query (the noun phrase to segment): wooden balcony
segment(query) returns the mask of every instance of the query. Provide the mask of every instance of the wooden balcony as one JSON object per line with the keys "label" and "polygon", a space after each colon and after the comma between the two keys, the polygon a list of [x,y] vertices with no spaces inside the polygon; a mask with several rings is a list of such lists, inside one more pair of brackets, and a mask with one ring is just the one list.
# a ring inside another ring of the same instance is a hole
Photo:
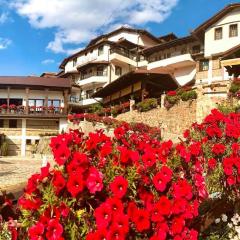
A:
{"label": "wooden balcony", "polygon": [[59,107],[47,107],[49,108],[43,107],[37,107],[27,106],[29,107],[22,106],[18,106],[14,109],[6,108],[0,108],[0,118],[60,118],[67,117],[67,113],[66,109]]}

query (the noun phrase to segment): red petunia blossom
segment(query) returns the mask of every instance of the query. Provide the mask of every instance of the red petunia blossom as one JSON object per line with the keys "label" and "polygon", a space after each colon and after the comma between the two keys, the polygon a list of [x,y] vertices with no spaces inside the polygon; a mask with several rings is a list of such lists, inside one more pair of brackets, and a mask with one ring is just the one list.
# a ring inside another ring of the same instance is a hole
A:
{"label": "red petunia blossom", "polygon": [[110,224],[112,215],[112,210],[109,204],[104,203],[99,206],[99,207],[95,209],[94,214],[96,221],[96,222],[98,229],[105,228]]}
{"label": "red petunia blossom", "polygon": [[28,233],[28,237],[29,235],[30,240],[44,240],[43,233],[44,235],[44,225],[40,222],[38,222],[38,223],[29,228]]}
{"label": "red petunia blossom", "polygon": [[110,183],[110,188],[112,192],[115,197],[120,198],[124,197],[127,191],[128,187],[128,181],[122,176],[118,176],[114,178],[113,182]]}
{"label": "red petunia blossom", "polygon": [[123,240],[127,239],[125,237],[125,233],[122,229],[117,226],[113,225],[115,226],[111,226],[108,231],[107,236],[106,240],[107,239],[116,240]]}
{"label": "red petunia blossom", "polygon": [[227,182],[229,186],[235,185],[236,183],[236,177],[234,176],[228,176],[227,178]]}
{"label": "red petunia blossom", "polygon": [[53,175],[53,179],[52,182],[55,189],[56,194],[60,194],[58,193],[65,187],[66,183],[66,181],[64,177],[63,176],[61,171],[54,171]]}
{"label": "red petunia blossom", "polygon": [[167,94],[169,96],[176,96],[177,94],[177,92],[175,91],[168,91]]}
{"label": "red petunia blossom", "polygon": [[214,170],[216,166],[217,162],[214,158],[210,158],[208,161],[208,166],[210,170]]}
{"label": "red petunia blossom", "polygon": [[216,155],[220,155],[224,154],[224,153],[226,149],[225,145],[224,145],[220,143],[216,143],[218,144],[214,144],[214,146],[212,148],[212,152]]}
{"label": "red petunia blossom", "polygon": [[100,152],[100,156],[103,158],[110,154],[112,151],[112,144],[109,140],[108,142],[104,143],[102,147],[101,148]]}
{"label": "red petunia blossom", "polygon": [[61,147],[57,148],[54,152],[55,161],[59,164],[57,165],[61,165],[60,166],[65,164],[65,163],[69,158],[71,154],[70,150],[66,144],[62,144]]}
{"label": "red petunia blossom", "polygon": [[133,218],[133,222],[135,223],[136,229],[138,232],[142,232],[149,229],[150,227],[149,212],[143,209],[139,209],[135,210]]}
{"label": "red petunia blossom", "polygon": [[152,167],[156,162],[156,157],[152,150],[148,150],[143,156],[142,154],[142,159],[144,167],[147,168]]}
{"label": "red petunia blossom", "polygon": [[108,198],[106,201],[106,203],[110,206],[111,210],[113,213],[114,214],[122,213],[124,209],[123,203],[122,202],[119,198],[115,197],[111,198]]}
{"label": "red petunia blossom", "polygon": [[57,219],[51,219],[48,224],[46,235],[47,239],[50,240],[57,240],[61,239],[63,231],[63,227]]}
{"label": "red petunia blossom", "polygon": [[181,179],[179,180],[175,183],[173,185],[173,195],[175,199],[184,198],[188,199],[186,200],[191,200],[193,195],[192,191],[192,187],[188,182],[188,181],[184,179]]}
{"label": "red petunia blossom", "polygon": [[121,213],[118,214],[114,215],[113,214],[112,226],[113,226],[121,230],[122,233],[127,234],[129,230],[129,221],[128,216]]}
{"label": "red petunia blossom", "polygon": [[165,179],[165,176],[160,172],[158,172],[153,178],[152,180],[155,187],[158,191],[163,192],[164,192],[166,188],[167,182]]}
{"label": "red petunia blossom", "polygon": [[181,233],[185,225],[185,222],[183,218],[181,217],[175,217],[172,221],[171,229],[170,230],[170,234],[173,236]]}
{"label": "red petunia blossom", "polygon": [[69,178],[67,184],[67,188],[68,192],[70,192],[73,198],[74,196],[74,198],[81,192],[82,192],[85,186],[85,181],[84,183],[83,176],[80,174],[71,174]]}
{"label": "red petunia blossom", "polygon": [[195,142],[193,143],[189,146],[189,150],[192,155],[197,156],[201,153],[201,143],[199,142]]}
{"label": "red petunia blossom", "polygon": [[91,167],[89,170],[89,174],[86,182],[88,190],[89,190],[89,192],[93,194],[97,192],[97,191],[101,191],[103,188],[103,174],[94,167]]}
{"label": "red petunia blossom", "polygon": [[167,183],[171,181],[172,176],[173,172],[172,171],[169,167],[165,166],[162,166],[161,170],[160,168],[160,173],[163,175],[164,179]]}
{"label": "red petunia blossom", "polygon": [[86,154],[78,152],[75,152],[73,155],[71,163],[72,163],[84,169],[87,169],[89,165],[89,160]]}

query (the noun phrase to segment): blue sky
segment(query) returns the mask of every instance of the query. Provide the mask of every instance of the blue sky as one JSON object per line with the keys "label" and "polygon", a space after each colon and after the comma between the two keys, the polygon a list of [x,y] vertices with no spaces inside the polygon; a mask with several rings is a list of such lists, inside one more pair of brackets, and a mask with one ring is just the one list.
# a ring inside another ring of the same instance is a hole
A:
{"label": "blue sky", "polygon": [[151,31],[154,35],[159,36],[172,32],[180,36],[186,35],[192,30],[224,7],[225,5],[240,1],[226,0],[131,0],[91,0],[89,4],[84,0],[0,0],[0,75],[39,75],[43,72],[56,72],[61,61],[71,53],[84,46],[92,37],[121,25],[126,24]]}

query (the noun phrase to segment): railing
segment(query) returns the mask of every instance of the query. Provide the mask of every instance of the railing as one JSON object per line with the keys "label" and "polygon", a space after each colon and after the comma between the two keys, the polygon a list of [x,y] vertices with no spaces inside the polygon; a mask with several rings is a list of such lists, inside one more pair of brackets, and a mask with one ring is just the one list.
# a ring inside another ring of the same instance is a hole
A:
{"label": "railing", "polygon": [[112,54],[116,53],[120,55],[124,56],[131,59],[135,61],[137,60],[137,55],[130,52],[130,51],[123,48],[114,48],[110,49],[110,54]]}
{"label": "railing", "polygon": [[64,108],[60,107],[48,106],[50,107],[40,106],[39,107],[33,106],[27,106],[29,107],[23,106],[16,106],[16,108],[1,108],[0,106],[0,115],[43,115],[47,114],[51,115],[62,114],[64,113]]}
{"label": "railing", "polygon": [[148,62],[150,63],[163,60],[178,56],[185,55],[185,54],[189,54],[193,55],[203,53],[203,49],[199,49],[201,50],[191,50],[184,52],[174,52],[173,54],[169,54],[171,55],[166,57],[161,57],[157,56],[154,58],[148,58]]}
{"label": "railing", "polygon": [[95,76],[107,76],[107,71],[96,71],[98,72],[94,72],[82,75],[80,79],[82,80]]}

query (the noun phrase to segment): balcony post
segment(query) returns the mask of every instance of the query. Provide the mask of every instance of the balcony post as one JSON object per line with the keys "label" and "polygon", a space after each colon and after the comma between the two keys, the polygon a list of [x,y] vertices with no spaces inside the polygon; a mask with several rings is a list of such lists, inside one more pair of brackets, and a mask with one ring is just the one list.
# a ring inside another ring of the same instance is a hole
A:
{"label": "balcony post", "polygon": [[48,102],[49,94],[49,90],[47,87],[45,90],[45,99],[44,103],[45,111],[44,111],[47,115],[48,111]]}
{"label": "balcony post", "polygon": [[10,97],[10,87],[7,87],[7,113],[9,113]]}
{"label": "balcony post", "polygon": [[26,104],[25,113],[28,114],[29,112],[29,95],[30,89],[28,88],[25,89],[26,95]]}
{"label": "balcony post", "polygon": [[65,89],[64,92],[64,106],[63,113],[66,114],[67,114],[68,106],[68,89]]}

